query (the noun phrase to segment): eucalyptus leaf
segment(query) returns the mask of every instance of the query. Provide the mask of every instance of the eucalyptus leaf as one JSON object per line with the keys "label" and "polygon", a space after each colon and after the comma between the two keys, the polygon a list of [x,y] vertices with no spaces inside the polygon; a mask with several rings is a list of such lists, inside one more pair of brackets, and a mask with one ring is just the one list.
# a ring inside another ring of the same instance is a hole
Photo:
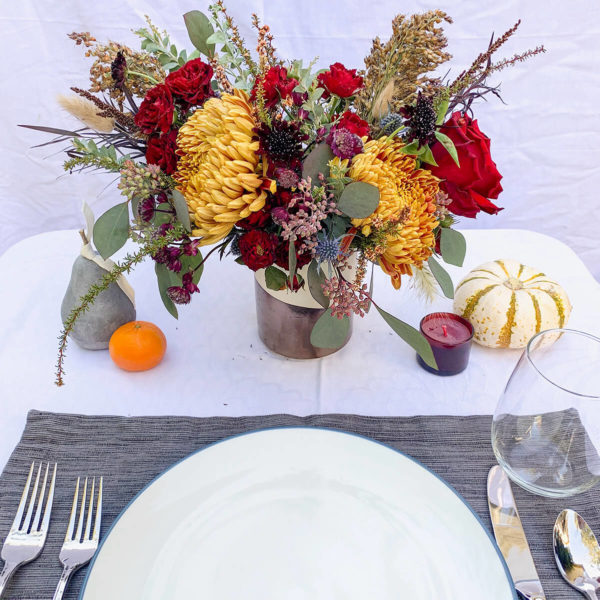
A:
{"label": "eucalyptus leaf", "polygon": [[364,182],[357,181],[347,185],[342,193],[338,202],[338,208],[346,215],[354,219],[360,219],[368,217],[376,210],[379,203],[380,195],[377,187]]}
{"label": "eucalyptus leaf", "polygon": [[191,225],[189,213],[188,208],[186,201],[184,197],[178,190],[174,189],[171,195],[178,220],[184,227],[186,231],[191,232]]}
{"label": "eucalyptus leaf", "polygon": [[178,312],[177,308],[167,293],[167,289],[172,286],[181,286],[181,278],[175,273],[167,269],[165,265],[159,263],[155,263],[155,270],[160,296],[166,309],[174,318],[178,319]]}
{"label": "eucalyptus leaf", "polygon": [[157,226],[167,223],[171,222],[172,218],[172,213],[171,215],[172,208],[171,204],[167,203],[161,203],[156,206],[157,211],[154,215],[153,220],[153,224]]}
{"label": "eucalyptus leaf", "polygon": [[374,279],[374,264],[371,264],[371,275],[369,289],[368,293],[369,295],[369,299],[366,311],[364,312],[369,313],[370,310],[372,305],[372,301],[371,299],[373,295]]}
{"label": "eucalyptus leaf", "polygon": [[456,148],[453,141],[446,135],[439,131],[436,131],[435,134],[436,139],[441,143],[450,155],[459,168],[460,166],[459,160]]}
{"label": "eucalyptus leaf", "polygon": [[313,346],[319,348],[341,348],[347,340],[350,327],[350,321],[348,315],[340,319],[332,315],[331,309],[328,309],[316,322],[311,332],[310,341]]}
{"label": "eucalyptus leaf", "polygon": [[452,299],[454,298],[454,285],[448,273],[432,255],[428,260],[428,265],[433,275],[446,297]]}
{"label": "eucalyptus leaf", "polygon": [[214,29],[207,16],[197,9],[184,14],[184,19],[188,34],[192,43],[201,53],[210,58],[214,57],[215,49],[215,45],[207,42],[209,37],[213,35]]}
{"label": "eucalyptus leaf", "polygon": [[106,259],[110,257],[124,245],[127,240],[129,232],[129,216],[128,203],[124,202],[112,207],[101,216],[99,218],[94,225],[93,236],[94,245],[102,257]]}
{"label": "eucalyptus leaf", "polygon": [[449,264],[461,267],[463,264],[466,253],[466,241],[463,235],[459,232],[453,229],[447,228],[441,228],[441,234],[440,247],[442,256],[445,262]]}
{"label": "eucalyptus leaf", "polygon": [[182,275],[192,270],[192,281],[196,284],[198,284],[202,275],[204,269],[203,258],[202,254],[199,252],[194,256],[182,255],[180,259],[181,263],[182,263],[181,274]]}
{"label": "eucalyptus leaf", "polygon": [[378,311],[382,317],[395,333],[414,349],[428,366],[437,369],[437,365],[430,345],[426,338],[416,329],[376,306]]}
{"label": "eucalyptus leaf", "polygon": [[226,33],[222,31],[216,31],[211,35],[207,38],[206,42],[209,44],[225,44],[228,40]]}
{"label": "eucalyptus leaf", "polygon": [[324,295],[322,285],[326,279],[316,260],[312,260],[307,271],[307,278],[309,290],[313,298],[324,308],[329,308],[330,301],[328,297]]}
{"label": "eucalyptus leaf", "polygon": [[272,290],[277,291],[284,289],[286,285],[287,276],[285,272],[272,265],[267,267],[265,271],[265,279],[267,287]]}
{"label": "eucalyptus leaf", "polygon": [[316,145],[305,159],[303,163],[302,178],[305,179],[311,178],[312,187],[320,185],[319,174],[323,174],[326,179],[330,176],[330,168],[328,164],[334,157],[332,150],[326,143],[321,143]]}

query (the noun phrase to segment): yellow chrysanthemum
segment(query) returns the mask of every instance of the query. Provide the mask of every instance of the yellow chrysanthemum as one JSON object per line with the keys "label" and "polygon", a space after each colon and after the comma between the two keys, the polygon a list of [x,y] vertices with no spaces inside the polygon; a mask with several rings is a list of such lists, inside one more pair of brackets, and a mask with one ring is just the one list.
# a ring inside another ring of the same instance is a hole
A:
{"label": "yellow chrysanthemum", "polygon": [[179,190],[186,199],[193,226],[192,235],[201,236],[203,245],[215,243],[226,236],[231,230],[236,222],[263,208],[267,194],[265,188],[268,182],[263,175],[262,160],[258,154],[259,142],[253,140],[253,130],[257,125],[246,93],[235,89],[233,94],[223,94],[221,98],[210,98],[202,108],[198,109],[180,129],[177,140],[180,158],[175,176]]}
{"label": "yellow chrysanthemum", "polygon": [[438,223],[434,215],[435,209],[434,198],[439,190],[438,185],[439,180],[426,170],[416,169],[416,163],[414,158],[401,152],[404,143],[397,141],[391,142],[386,138],[366,142],[363,153],[354,157],[348,175],[352,179],[369,183],[377,187],[380,193],[379,205],[374,213],[365,219],[353,219],[353,225],[361,229],[363,235],[369,236],[374,227],[380,227],[390,223],[398,222],[398,227],[390,229],[391,233],[386,238],[383,251],[379,256],[379,264],[386,273],[391,276],[392,282],[396,289],[400,287],[402,274],[412,275],[412,266],[419,268],[431,255],[435,243],[433,231]]}

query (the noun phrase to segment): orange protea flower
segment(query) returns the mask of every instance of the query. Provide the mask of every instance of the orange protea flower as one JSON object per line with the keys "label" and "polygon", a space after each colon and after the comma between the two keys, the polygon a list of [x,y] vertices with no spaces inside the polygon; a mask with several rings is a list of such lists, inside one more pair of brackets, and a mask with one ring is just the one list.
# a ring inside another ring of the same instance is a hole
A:
{"label": "orange protea flower", "polygon": [[354,157],[348,175],[352,179],[369,183],[376,186],[380,193],[380,201],[375,213],[364,219],[353,219],[352,224],[361,230],[362,234],[368,237],[378,229],[384,229],[388,232],[378,251],[378,261],[384,272],[391,276],[392,283],[397,290],[401,284],[401,274],[412,275],[412,266],[419,268],[431,256],[435,243],[433,231],[439,223],[434,215],[435,207],[434,199],[439,190],[438,186],[439,180],[426,170],[416,169],[415,158],[401,152],[404,145],[401,141],[389,141],[387,137],[367,142],[362,153]]}
{"label": "orange protea flower", "polygon": [[253,131],[258,125],[252,113],[247,94],[240,90],[234,90],[233,94],[223,94],[221,98],[211,98],[180,128],[177,140],[179,159],[178,169],[174,176],[178,184],[177,188],[183,195],[187,202],[193,226],[192,234],[203,238],[202,245],[215,243],[225,237],[231,230],[236,222],[263,208],[267,195],[266,188],[274,188],[274,183],[264,177],[261,157],[257,153],[260,144],[255,138]]}

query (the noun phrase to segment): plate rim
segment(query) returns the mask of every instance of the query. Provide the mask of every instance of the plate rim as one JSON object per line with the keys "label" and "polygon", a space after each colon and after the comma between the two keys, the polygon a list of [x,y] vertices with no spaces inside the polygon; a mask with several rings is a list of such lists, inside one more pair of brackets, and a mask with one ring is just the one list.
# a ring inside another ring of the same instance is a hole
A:
{"label": "plate rim", "polygon": [[145,491],[162,477],[181,463],[208,449],[233,439],[269,431],[294,429],[295,430],[323,431],[356,437],[381,446],[398,454],[407,459],[431,474],[451,491],[475,518],[479,525],[486,534],[502,565],[512,593],[512,600],[518,600],[514,583],[506,562],[492,534],[485,525],[481,517],[466,500],[453,486],[434,471],[415,458],[383,442],[376,440],[365,435],[345,430],[322,426],[290,425],[288,426],[277,426],[255,429],[231,435],[216,441],[196,450],[176,461],[155,477],[142,488],[135,495],[118,514],[106,532],[88,566],[78,596],[78,600],[82,600],[93,568],[103,546],[113,530],[124,515],[134,503]]}

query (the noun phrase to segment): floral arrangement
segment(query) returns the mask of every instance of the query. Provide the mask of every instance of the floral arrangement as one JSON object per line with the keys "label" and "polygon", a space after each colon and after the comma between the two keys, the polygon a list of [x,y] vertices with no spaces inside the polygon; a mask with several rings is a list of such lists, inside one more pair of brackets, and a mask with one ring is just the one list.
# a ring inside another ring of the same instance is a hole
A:
{"label": "floral arrangement", "polygon": [[154,261],[159,290],[167,310],[173,315],[197,293],[204,264],[211,254],[229,255],[253,271],[264,269],[268,289],[307,290],[327,310],[315,326],[311,341],[343,344],[350,314],[365,315],[372,303],[395,331],[416,349],[428,364],[435,364],[430,347],[420,333],[379,307],[372,299],[372,274],[367,286],[369,265],[379,265],[398,289],[403,278],[414,276],[418,286],[429,294],[436,280],[447,297],[453,297],[452,282],[439,261],[461,265],[465,251],[464,237],[452,228],[458,217],[474,217],[481,211],[494,214],[501,209],[494,203],[502,190],[501,177],[490,155],[490,140],[480,130],[471,110],[474,102],[491,94],[499,97],[499,87],[489,84],[489,76],[545,50],[541,47],[495,62],[492,56],[516,32],[519,23],[495,40],[456,78],[438,78],[434,72],[450,58],[442,26],[452,20],[440,10],[394,18],[390,40],[375,39],[362,71],[337,62],[320,71],[300,60],[284,61],[278,57],[269,28],[252,15],[258,39],[255,53],[248,48],[221,0],[217,0],[206,15],[196,10],[183,16],[195,51],[180,50],[147,18],[147,26],[134,32],[142,39],[139,51],[114,42],[100,43],[89,32],[69,35],[92,60],[90,89],[71,88],[75,95],[60,97],[61,105],[84,124],[75,131],[36,126],[28,127],[56,134],[55,142],[70,142],[64,167],[68,172],[98,169],[118,174],[122,201],[103,214],[94,225],[93,242],[104,259],[116,253],[130,237],[141,245],[137,253],[128,256],[90,290],[66,322],[60,340],[57,384],[62,384],[64,351],[72,325],[102,290],[148,255]]}

